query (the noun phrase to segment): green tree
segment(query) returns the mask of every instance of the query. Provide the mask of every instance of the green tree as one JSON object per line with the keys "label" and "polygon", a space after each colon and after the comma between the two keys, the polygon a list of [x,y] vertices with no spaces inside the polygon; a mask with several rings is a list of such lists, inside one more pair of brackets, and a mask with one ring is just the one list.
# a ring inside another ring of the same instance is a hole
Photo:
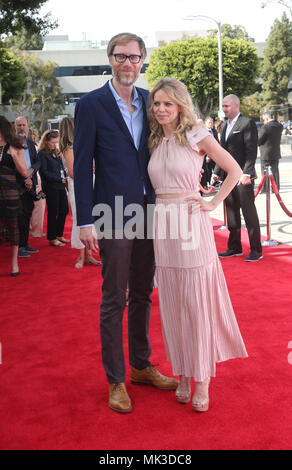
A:
{"label": "green tree", "polygon": [[30,122],[33,122],[39,129],[41,133],[46,129],[46,121],[64,112],[65,105],[64,100],[58,80],[53,74],[58,65],[49,61],[43,62],[35,56],[22,53],[19,57],[25,71],[27,82],[27,86],[20,99],[11,101],[13,113],[20,115],[26,114]]}
{"label": "green tree", "polygon": [[0,0],[0,36],[16,32],[23,27],[32,34],[41,32],[46,35],[49,30],[56,28],[57,23],[51,19],[51,14],[49,13],[42,18],[39,15],[40,9],[48,0]]}
{"label": "green tree", "polygon": [[24,90],[26,85],[26,81],[24,75],[24,69],[20,61],[9,51],[4,47],[0,44],[0,82],[2,86],[2,104],[8,104],[11,99],[18,100]]}
{"label": "green tree", "polygon": [[253,118],[257,120],[261,120],[261,116],[263,109],[264,105],[263,107],[262,95],[258,92],[256,92],[256,93],[250,96],[246,97],[241,100],[240,109],[243,115]]}
{"label": "green tree", "polygon": [[285,13],[284,13],[281,19],[282,20],[276,19],[272,27],[267,40],[266,46],[263,52],[264,58],[262,69],[263,89],[263,97],[267,108],[276,109],[288,102],[288,83],[292,68],[292,21],[290,21]]}
{"label": "green tree", "polygon": [[[212,38],[194,38],[189,40],[173,42],[156,50],[151,54],[149,67],[146,72],[146,78],[151,89],[158,80],[164,77],[174,77],[184,82],[193,98],[197,114],[202,117],[214,112],[219,107],[218,50],[217,40]],[[235,39],[222,39],[223,72],[224,94],[234,93],[241,97],[250,95],[256,91],[256,81],[258,66],[257,50],[249,42]]]}
{"label": "green tree", "polygon": [[22,26],[17,32],[12,35],[8,35],[3,42],[6,47],[10,49],[21,51],[30,50],[42,50],[44,42],[44,36],[40,33],[33,33],[33,34]]}
{"label": "green tree", "polygon": [[[221,32],[222,38],[231,39],[240,39],[245,40],[250,42],[254,42],[254,38],[250,37],[244,27],[240,25],[235,25],[233,26],[229,24],[223,24],[221,27]],[[208,30],[208,35],[211,37],[217,37],[217,29],[211,29],[213,30]]]}

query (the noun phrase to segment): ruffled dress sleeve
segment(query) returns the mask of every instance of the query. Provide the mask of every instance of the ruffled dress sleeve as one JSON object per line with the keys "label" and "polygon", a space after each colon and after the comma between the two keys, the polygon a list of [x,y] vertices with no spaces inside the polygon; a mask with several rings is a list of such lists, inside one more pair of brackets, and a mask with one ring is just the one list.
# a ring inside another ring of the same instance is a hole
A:
{"label": "ruffled dress sleeve", "polygon": [[205,127],[196,127],[187,132],[186,134],[188,142],[191,148],[197,152],[199,152],[199,149],[197,144],[206,137],[211,135],[210,134]]}

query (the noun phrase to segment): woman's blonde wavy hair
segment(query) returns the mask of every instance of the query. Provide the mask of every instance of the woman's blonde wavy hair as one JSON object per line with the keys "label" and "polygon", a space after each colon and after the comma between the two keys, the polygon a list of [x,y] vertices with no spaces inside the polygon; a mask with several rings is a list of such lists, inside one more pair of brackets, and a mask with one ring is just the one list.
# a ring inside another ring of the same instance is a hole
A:
{"label": "woman's blonde wavy hair", "polygon": [[186,132],[199,125],[195,114],[192,100],[186,86],[180,81],[174,78],[163,78],[155,85],[150,94],[150,105],[148,113],[148,118],[150,130],[150,136],[148,142],[149,149],[152,151],[160,144],[164,136],[162,126],[157,121],[153,111],[154,97],[157,91],[162,90],[180,107],[180,110],[178,118],[178,124],[174,134],[176,141],[179,145],[186,145],[187,143]]}

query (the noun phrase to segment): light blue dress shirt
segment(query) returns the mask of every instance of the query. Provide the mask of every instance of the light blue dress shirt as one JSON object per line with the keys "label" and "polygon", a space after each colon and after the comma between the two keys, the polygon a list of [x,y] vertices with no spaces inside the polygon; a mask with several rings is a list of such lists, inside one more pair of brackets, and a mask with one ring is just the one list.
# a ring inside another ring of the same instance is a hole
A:
{"label": "light blue dress shirt", "polygon": [[[118,94],[114,88],[110,80],[108,83],[111,91],[116,101],[124,120],[133,139],[136,149],[138,150],[141,138],[143,127],[143,106],[142,97],[138,93],[135,87],[133,87],[133,97],[132,104],[135,108],[135,109],[131,116],[127,106],[122,99]],[[92,225],[85,225],[80,227],[87,227]],[[146,192],[144,187],[144,189],[144,195]]]}
{"label": "light blue dress shirt", "polygon": [[27,140],[25,137],[24,142],[24,146],[26,146],[26,148],[23,148],[23,151],[25,160],[27,167],[27,169],[30,169],[31,167],[31,161],[28,147]]}
{"label": "light blue dress shirt", "polygon": [[127,106],[119,95],[118,95],[113,86],[110,79],[109,86],[111,91],[116,101],[125,122],[133,139],[136,149],[138,150],[140,142],[143,126],[143,108],[142,97],[140,97],[135,87],[133,87],[133,97],[132,104],[135,108],[135,109],[131,116]]}

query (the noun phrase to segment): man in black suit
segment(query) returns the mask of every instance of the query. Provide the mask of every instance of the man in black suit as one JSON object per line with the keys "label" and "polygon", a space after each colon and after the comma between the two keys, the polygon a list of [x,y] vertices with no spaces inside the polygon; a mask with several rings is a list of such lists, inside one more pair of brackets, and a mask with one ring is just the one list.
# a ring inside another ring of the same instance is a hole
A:
{"label": "man in black suit", "polygon": [[[228,250],[222,253],[219,253],[219,257],[224,258],[242,255],[241,234],[241,225],[240,208],[242,211],[249,237],[250,247],[250,253],[244,261],[257,261],[262,258],[262,251],[259,220],[254,201],[254,187],[253,180],[256,176],[255,169],[255,164],[257,156],[257,144],[258,138],[257,129],[255,123],[249,118],[242,116],[240,112],[240,99],[235,95],[228,95],[223,100],[223,110],[227,119],[222,129],[220,142],[222,147],[228,151],[235,159],[243,170],[243,174],[239,181],[238,185],[234,188],[225,200],[227,217],[228,228],[230,232],[228,242]],[[216,165],[214,171],[213,182],[217,179],[224,179],[225,175],[223,171]]]}
{"label": "man in black suit", "polygon": [[[258,145],[260,146],[261,160],[261,170],[263,175],[264,169],[268,166],[270,166],[278,188],[280,190],[279,166],[279,160],[281,157],[280,146],[283,127],[280,123],[275,120],[273,115],[266,111],[263,115],[264,127],[263,125],[259,132]],[[263,193],[266,189],[265,187]]]}
{"label": "man in black suit", "polygon": [[40,167],[40,163],[35,146],[32,140],[31,140],[26,137],[28,130],[28,124],[25,117],[19,116],[15,121],[15,129],[17,134],[23,145],[23,150],[28,170],[28,177],[24,180],[21,176],[18,180],[22,190],[21,199],[22,210],[18,219],[20,236],[18,256],[22,258],[26,258],[30,256],[30,253],[36,253],[39,251],[28,244],[30,221],[34,205],[34,199],[36,198],[37,172]]}

